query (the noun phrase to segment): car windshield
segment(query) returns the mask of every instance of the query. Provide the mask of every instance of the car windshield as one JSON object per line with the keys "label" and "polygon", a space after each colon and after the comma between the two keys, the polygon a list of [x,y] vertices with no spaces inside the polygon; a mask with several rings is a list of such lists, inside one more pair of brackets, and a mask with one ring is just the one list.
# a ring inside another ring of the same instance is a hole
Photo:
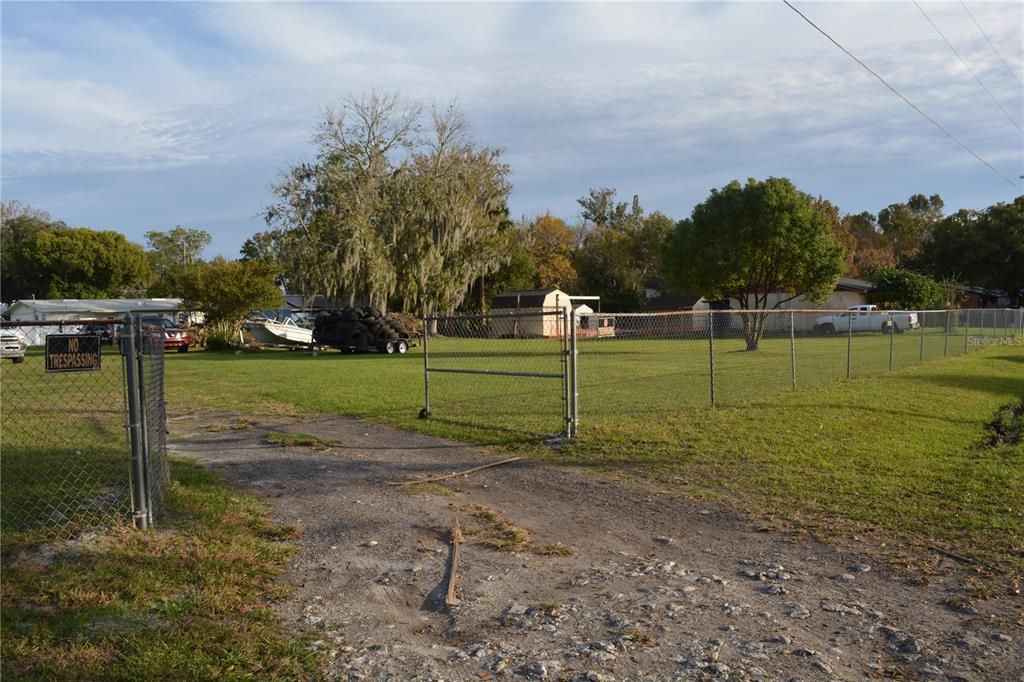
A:
{"label": "car windshield", "polygon": [[165,318],[143,318],[143,323],[150,325],[162,326],[166,329],[171,329],[176,328],[176,325],[171,321]]}

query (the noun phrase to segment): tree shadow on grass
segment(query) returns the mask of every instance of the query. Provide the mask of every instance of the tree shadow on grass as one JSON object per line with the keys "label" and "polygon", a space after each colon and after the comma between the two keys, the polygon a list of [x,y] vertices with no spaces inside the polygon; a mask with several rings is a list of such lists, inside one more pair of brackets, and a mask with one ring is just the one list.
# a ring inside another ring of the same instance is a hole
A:
{"label": "tree shadow on grass", "polygon": [[1024,354],[1018,354],[1014,355],[993,355],[988,359],[1006,361],[1024,364]]}
{"label": "tree shadow on grass", "polygon": [[[985,375],[966,376],[959,374],[929,374],[929,375],[906,377],[910,380],[938,385],[950,388],[963,389],[1005,397],[1024,397],[1024,376],[1019,378]],[[1012,356],[1007,356],[1000,359],[1010,359],[1014,361],[1024,361],[1024,357],[1019,359]]]}
{"label": "tree shadow on grass", "polygon": [[910,418],[944,422],[975,424],[976,420],[965,418],[958,418],[945,414],[925,414],[918,411],[883,408],[864,404],[858,405],[839,403],[834,404],[816,403],[797,404],[793,403],[777,404],[755,403],[721,403],[718,409],[741,411],[747,410],[758,412],[767,411],[780,412],[789,414],[801,410],[815,411],[820,410],[833,410],[837,412],[843,412],[850,411],[864,413],[886,414],[898,418]]}

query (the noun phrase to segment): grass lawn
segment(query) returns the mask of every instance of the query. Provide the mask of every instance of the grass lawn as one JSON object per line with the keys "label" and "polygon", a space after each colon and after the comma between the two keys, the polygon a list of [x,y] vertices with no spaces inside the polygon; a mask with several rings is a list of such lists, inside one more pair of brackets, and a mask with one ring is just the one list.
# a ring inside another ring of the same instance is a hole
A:
{"label": "grass lawn", "polygon": [[190,463],[173,465],[173,484],[165,497],[167,512],[156,533],[130,530],[132,508],[129,490],[129,466],[120,357],[105,354],[101,372],[46,374],[41,351],[33,350],[20,365],[4,362],[0,369],[0,522],[3,566],[0,575],[0,675],[5,679],[243,679],[279,676],[290,679],[315,678],[318,662],[306,643],[280,628],[268,606],[284,594],[274,579],[286,566],[295,547],[281,542],[296,532],[271,523],[264,501],[238,494]]}
{"label": "grass lawn", "polygon": [[[742,352],[742,340],[716,341],[716,409],[707,408],[710,387],[705,340],[608,340],[583,342],[580,355],[581,437],[569,447],[547,448],[536,435],[560,430],[562,391],[559,379],[432,374],[432,419],[417,419],[423,396],[423,357],[419,350],[404,356],[287,352],[169,354],[166,361],[170,411],[217,410],[256,415],[319,413],[354,415],[432,434],[508,448],[556,463],[580,465],[646,479],[675,494],[718,502],[841,534],[873,530],[889,541],[940,545],[1011,574],[1024,566],[1024,446],[984,446],[985,427],[1000,407],[1024,396],[1024,348],[1018,342],[990,346],[965,355],[939,332],[895,336],[891,353],[898,372],[888,373],[889,339],[879,334],[853,337],[850,382],[845,378],[847,338],[797,338],[797,389],[792,388],[791,350],[787,338],[767,338],[757,353]],[[166,517],[155,534],[125,528],[37,547],[46,538],[3,531],[1,672],[12,679],[97,678],[101,679],[315,677],[318,661],[306,642],[281,628],[267,605],[286,594],[274,581],[295,549],[283,541],[298,531],[271,523],[265,502],[234,492],[194,465],[175,461]],[[122,475],[120,415],[94,398],[101,375],[40,379],[72,386],[74,401],[56,406],[17,377],[39,359],[31,357],[21,366],[1,368],[4,515],[35,496],[25,482],[43,473],[60,474],[59,442],[75,443],[74,459],[90,453],[110,459],[110,473],[74,503],[90,503]],[[558,374],[557,342],[439,339],[431,343],[432,366]],[[292,442],[317,447],[323,444],[291,433]]]}
{"label": "grass lawn", "polygon": [[319,664],[308,643],[283,630],[269,608],[271,600],[285,597],[286,591],[273,580],[286,566],[295,547],[280,541],[295,536],[296,530],[270,522],[264,501],[232,492],[211,474],[185,462],[173,464],[173,485],[166,498],[169,513],[158,532],[137,532],[125,526],[70,542],[45,545],[45,551],[12,547],[5,542],[0,647],[2,678],[15,680],[86,679],[127,680],[150,679],[314,679]]}
{"label": "grass lawn", "polygon": [[[446,437],[508,447],[558,462],[587,465],[651,478],[676,493],[714,499],[742,509],[815,523],[841,521],[951,548],[996,564],[1024,565],[1024,461],[1021,447],[983,448],[984,427],[1000,406],[1024,396],[1024,350],[1018,342],[998,344],[964,355],[962,335],[955,346],[939,330],[923,332],[925,363],[921,363],[922,333],[914,331],[895,336],[893,347],[894,373],[888,373],[889,339],[883,335],[855,335],[852,342],[852,380],[845,382],[847,338],[797,338],[797,389],[793,390],[789,339],[766,339],[757,353],[743,352],[741,339],[716,341],[716,391],[719,407],[708,409],[707,340],[600,340],[580,344],[580,439],[570,447],[553,450],[538,444],[537,433],[554,433],[560,429],[561,381],[553,379],[431,374],[431,419],[417,419],[423,396],[422,351],[399,356],[264,351],[238,355],[205,353],[167,358],[170,409],[221,409],[264,413],[283,410],[352,415]],[[546,340],[431,340],[431,366],[439,367],[558,373],[557,344]],[[970,336],[971,348],[982,345]]]}
{"label": "grass lawn", "polygon": [[86,527],[131,519],[132,510],[128,485],[130,464],[125,421],[121,358],[105,349],[100,372],[45,373],[43,351],[33,349],[21,364],[0,363],[0,404],[3,408],[0,423],[0,492],[0,523],[6,544],[22,532],[45,539],[74,537]]}

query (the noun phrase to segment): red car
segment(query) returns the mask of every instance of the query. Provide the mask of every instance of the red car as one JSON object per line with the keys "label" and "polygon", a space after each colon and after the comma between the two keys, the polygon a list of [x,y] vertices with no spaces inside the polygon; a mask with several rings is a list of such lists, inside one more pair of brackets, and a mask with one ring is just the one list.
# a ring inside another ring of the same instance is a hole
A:
{"label": "red car", "polygon": [[166,318],[155,317],[153,318],[143,318],[143,324],[162,327],[164,334],[164,344],[165,350],[175,349],[179,352],[183,353],[188,351],[191,341],[188,332]]}

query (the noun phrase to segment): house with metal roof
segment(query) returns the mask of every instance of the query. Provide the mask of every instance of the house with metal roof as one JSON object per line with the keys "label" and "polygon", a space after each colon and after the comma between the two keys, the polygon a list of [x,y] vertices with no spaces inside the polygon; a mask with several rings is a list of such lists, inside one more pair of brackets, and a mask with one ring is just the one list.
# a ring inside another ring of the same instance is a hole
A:
{"label": "house with metal roof", "polygon": [[171,316],[183,310],[181,298],[137,298],[135,299],[24,299],[15,301],[4,311],[3,316],[12,321],[71,321],[118,318],[130,313],[152,315]]}

